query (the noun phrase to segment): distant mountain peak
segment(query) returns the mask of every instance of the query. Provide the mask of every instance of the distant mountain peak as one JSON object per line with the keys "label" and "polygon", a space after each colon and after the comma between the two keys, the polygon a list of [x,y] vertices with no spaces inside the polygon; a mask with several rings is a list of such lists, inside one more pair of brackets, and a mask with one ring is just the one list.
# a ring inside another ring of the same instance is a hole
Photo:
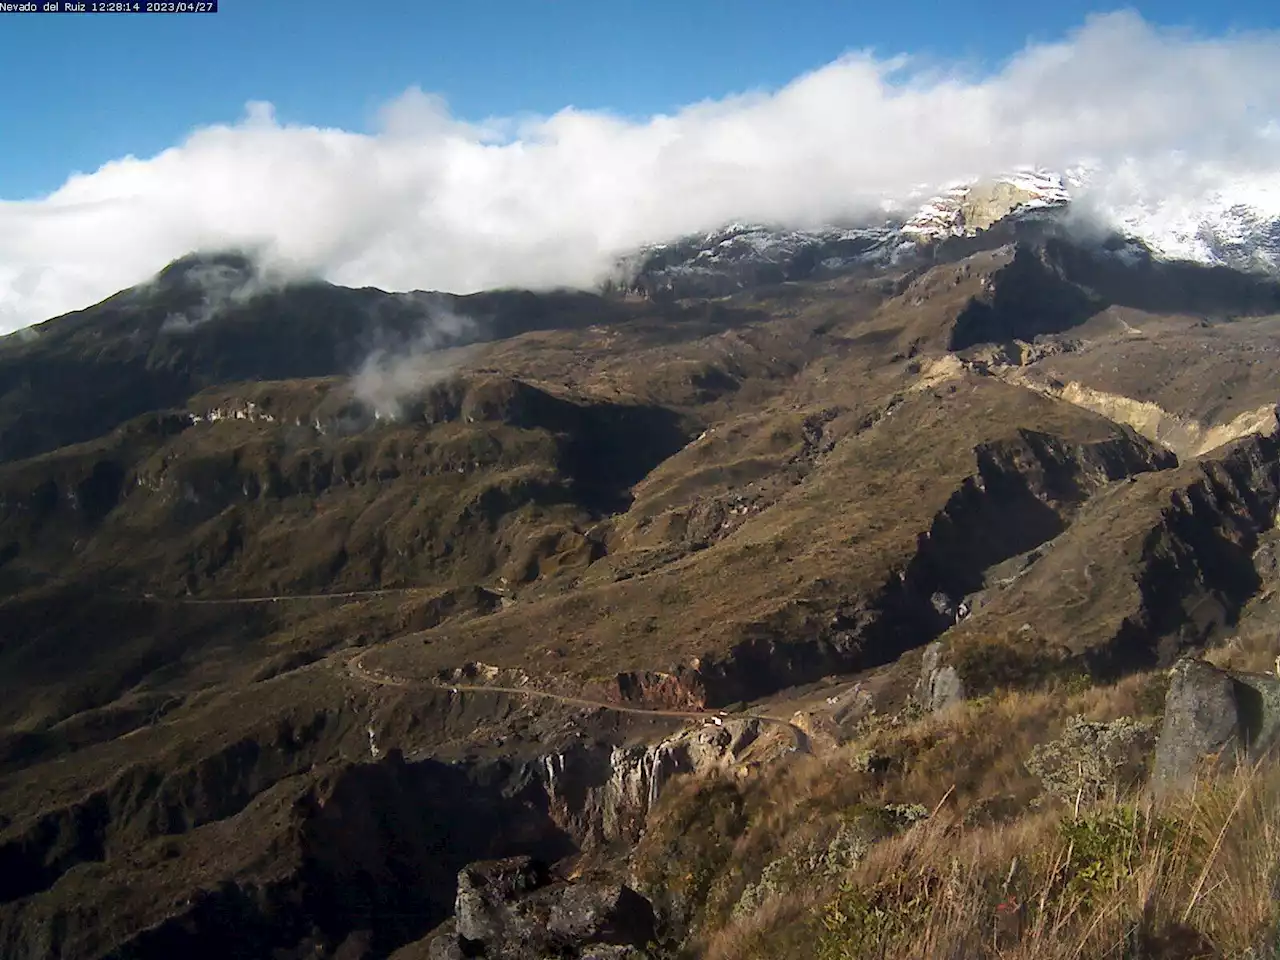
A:
{"label": "distant mountain peak", "polygon": [[1120,194],[1101,188],[1098,169],[1082,165],[1059,172],[1029,166],[993,177],[957,183],[904,208],[886,209],[883,220],[812,228],[735,221],[709,231],[646,246],[620,262],[612,284],[650,296],[717,296],[752,287],[904,261],[957,238],[975,238],[998,225],[1032,221],[1092,237],[1118,256],[1144,255],[1270,273],[1280,272],[1280,184],[1243,183],[1193,201],[1152,191],[1150,196],[1128,184]]}
{"label": "distant mountain peak", "polygon": [[189,254],[171,262],[158,273],[152,281],[134,289],[140,295],[150,297],[160,292],[173,306],[162,328],[167,332],[186,332],[212,319],[226,308],[245,303],[259,295],[280,289],[298,281],[266,266],[256,254],[241,250],[224,250]]}
{"label": "distant mountain peak", "polygon": [[228,285],[248,282],[260,272],[258,260],[252,254],[237,250],[190,253],[167,264],[156,276],[154,282],[163,285],[193,284],[202,285],[215,278]]}
{"label": "distant mountain peak", "polygon": [[903,233],[925,242],[947,236],[971,236],[1016,213],[1029,210],[1065,207],[1071,200],[1069,185],[1062,175],[1038,169],[1025,169],[998,177],[955,185],[943,193],[928,200],[902,226]]}

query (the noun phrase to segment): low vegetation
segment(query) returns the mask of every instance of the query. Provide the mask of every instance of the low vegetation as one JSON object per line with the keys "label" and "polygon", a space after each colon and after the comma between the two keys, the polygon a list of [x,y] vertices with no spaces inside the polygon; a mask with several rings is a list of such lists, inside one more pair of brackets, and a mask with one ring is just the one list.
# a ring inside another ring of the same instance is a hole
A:
{"label": "low vegetation", "polygon": [[[1182,960],[1214,957],[1280,958],[1280,771],[1264,765],[1223,772],[1157,804],[1142,784],[1159,719],[1144,710],[1164,678],[1150,673],[1114,685],[1070,693],[1001,693],[948,711],[870,730],[854,743],[741,783],[694,781],[667,796],[634,860],[637,880],[649,889],[685,892],[678,921],[688,924],[690,950],[716,960],[952,958]],[[716,830],[699,831],[694,822],[711,818]]]}

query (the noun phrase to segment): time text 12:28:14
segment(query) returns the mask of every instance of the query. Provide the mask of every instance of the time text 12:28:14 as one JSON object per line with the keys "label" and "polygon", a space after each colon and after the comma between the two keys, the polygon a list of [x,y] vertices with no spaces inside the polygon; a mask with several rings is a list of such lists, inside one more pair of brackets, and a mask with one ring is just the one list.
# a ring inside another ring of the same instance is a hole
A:
{"label": "time text 12:28:14", "polygon": [[218,13],[218,0],[24,0],[17,2],[10,0],[0,0],[0,13],[71,13],[94,14],[125,13]]}

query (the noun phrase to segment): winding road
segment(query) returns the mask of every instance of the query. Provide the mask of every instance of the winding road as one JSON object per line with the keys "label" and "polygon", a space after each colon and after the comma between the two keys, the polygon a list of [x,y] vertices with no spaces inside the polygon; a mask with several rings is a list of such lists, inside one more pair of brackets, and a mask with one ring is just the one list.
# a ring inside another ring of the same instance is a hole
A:
{"label": "winding road", "polygon": [[423,592],[427,592],[430,588],[420,587],[404,587],[372,590],[364,590],[330,593],[273,595],[242,597],[208,598],[176,597],[162,597],[151,594],[143,594],[142,599],[158,603],[169,603],[187,605],[223,605],[275,603],[297,601],[348,600]]}
{"label": "winding road", "polygon": [[[402,689],[424,688],[465,692],[497,694],[547,700],[581,708],[610,711],[625,714],[713,722],[722,716],[716,711],[682,711],[624,705],[612,702],[563,695],[533,688],[511,687],[492,685],[448,684],[397,677],[365,667],[361,660],[370,651],[365,650],[345,662],[346,673],[355,680],[369,685]],[[142,599],[153,602],[189,605],[216,605],[261,604],[297,601],[348,600],[420,592],[427,589],[418,586],[328,593],[219,598],[159,597],[151,593],[143,594]],[[784,728],[791,734],[796,752],[810,754],[812,750],[811,739],[805,731],[791,721],[756,713],[733,714],[729,719],[749,720]]]}
{"label": "winding road", "polygon": [[[354,679],[372,685],[406,689],[423,688],[464,692],[499,694],[555,701],[566,705],[626,714],[714,722],[722,715],[714,711],[685,711],[629,706],[611,702],[563,695],[533,688],[453,683],[447,685],[431,681],[409,680],[366,668],[361,661],[369,651],[364,651],[346,661],[346,671]],[[744,713],[725,718],[737,720],[755,720],[762,723],[786,728],[793,738],[796,753],[812,753],[810,738],[804,730],[789,721],[756,713]]]}

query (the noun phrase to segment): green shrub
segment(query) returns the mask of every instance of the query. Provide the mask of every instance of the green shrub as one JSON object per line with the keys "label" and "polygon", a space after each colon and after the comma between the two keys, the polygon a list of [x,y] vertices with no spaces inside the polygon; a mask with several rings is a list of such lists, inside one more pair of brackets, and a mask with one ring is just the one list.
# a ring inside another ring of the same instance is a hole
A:
{"label": "green shrub", "polygon": [[1092,722],[1079,715],[1068,719],[1063,735],[1056,740],[1034,747],[1026,763],[1027,770],[1040,779],[1047,795],[1068,801],[1095,801],[1111,791],[1120,791],[1133,787],[1144,778],[1155,740],[1154,723],[1125,717],[1108,722]]}
{"label": "green shrub", "polygon": [[873,843],[899,833],[929,816],[928,810],[920,804],[890,804],[886,805],[858,804],[843,812],[835,834],[826,842],[810,841],[802,847],[767,864],[757,882],[748,885],[733,908],[732,917],[737,919],[755,912],[773,897],[783,895],[795,886],[842,879],[857,867]]}
{"label": "green shrub", "polygon": [[862,960],[883,955],[888,947],[916,940],[928,921],[932,903],[941,884],[937,877],[928,875],[914,878],[910,887],[886,881],[865,890],[849,883],[823,908],[817,954],[818,960]]}
{"label": "green shrub", "polygon": [[1161,818],[1153,818],[1132,805],[1097,810],[1083,816],[1062,818],[1058,830],[1068,849],[1063,874],[1065,881],[1064,893],[1071,899],[1088,906],[1094,906],[1116,892],[1124,881],[1131,877],[1137,867],[1152,854],[1152,849],[1172,842],[1173,826]]}
{"label": "green shrub", "polygon": [[1094,679],[1086,672],[1067,673],[1061,680],[1062,693],[1067,696],[1073,696],[1083,694],[1095,685]]}
{"label": "green shrub", "polygon": [[1169,671],[1161,671],[1149,675],[1135,695],[1135,707],[1139,717],[1163,718],[1164,707],[1171,679]]}
{"label": "green shrub", "polygon": [[1062,670],[1061,662],[1038,647],[1032,639],[1015,633],[1009,633],[1003,636],[976,638],[956,647],[952,655],[954,665],[962,678],[969,696],[988,694],[1001,689],[1033,689],[1042,686]]}

